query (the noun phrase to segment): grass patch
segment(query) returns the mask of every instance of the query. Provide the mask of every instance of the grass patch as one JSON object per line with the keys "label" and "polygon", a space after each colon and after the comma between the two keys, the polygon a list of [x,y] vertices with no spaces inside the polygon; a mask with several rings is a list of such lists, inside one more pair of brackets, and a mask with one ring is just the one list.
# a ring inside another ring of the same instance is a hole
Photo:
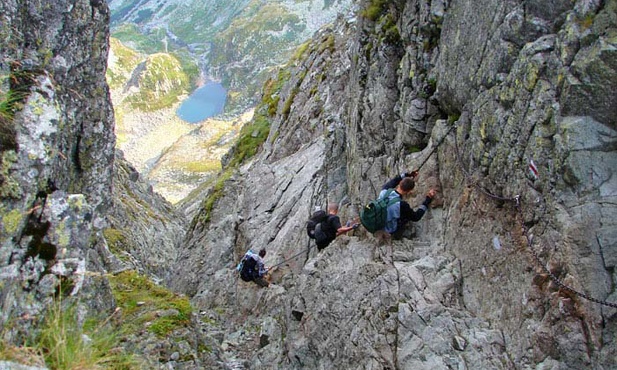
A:
{"label": "grass patch", "polygon": [[335,48],[335,38],[333,34],[330,34],[322,40],[321,44],[319,45],[318,52],[322,54],[325,50],[329,50],[330,52],[334,52]]}
{"label": "grass patch", "polygon": [[111,88],[113,89],[121,87],[125,84],[130,77],[132,72],[136,67],[145,57],[134,50],[124,45],[119,39],[111,37],[110,40],[110,47],[112,52],[116,59],[116,63],[115,63],[107,69],[106,76],[107,81]]}
{"label": "grass patch", "polygon": [[0,86],[5,85],[7,79],[9,87],[7,91],[0,90],[0,147],[2,151],[9,149],[16,149],[17,145],[16,140],[16,134],[13,120],[16,113],[24,108],[24,103],[28,97],[30,89],[34,82],[35,76],[35,72],[21,70],[21,66],[19,62],[12,62],[10,66],[12,72],[8,75],[0,76]]}
{"label": "grass patch", "polygon": [[201,208],[199,216],[195,218],[191,226],[192,229],[198,222],[202,222],[207,223],[210,219],[212,210],[217,201],[223,196],[224,192],[224,187],[225,183],[231,176],[235,167],[230,167],[218,176],[216,180],[208,197],[204,201]]}
{"label": "grass patch", "polygon": [[386,7],[387,0],[371,0],[370,4],[364,9],[360,11],[360,15],[364,18],[372,21],[376,21],[384,12]]}
{"label": "grass patch", "polygon": [[[303,31],[305,27],[298,16],[290,12],[284,7],[277,4],[265,3],[256,8],[247,8],[243,15],[235,18],[225,30],[216,35],[213,41],[213,50],[212,63],[217,66],[227,64],[241,55],[250,55],[258,60],[264,61],[270,58],[273,50],[285,50],[285,45],[296,38],[299,33]],[[234,48],[230,50],[229,46],[233,44]]]}
{"label": "grass patch", "polygon": [[182,163],[179,165],[183,170],[196,173],[211,172],[217,171],[221,169],[220,161],[214,160],[207,160],[205,161],[198,161]]}
{"label": "grass patch", "polygon": [[449,115],[447,121],[449,125],[451,125],[457,122],[460,118],[461,114],[457,112],[454,113]]}
{"label": "grass patch", "polygon": [[303,81],[307,73],[307,70],[302,70],[299,75],[296,84],[292,89],[287,98],[283,107],[282,114],[286,121],[291,110],[291,107],[296,96],[300,92],[300,88]]}
{"label": "grass patch", "polygon": [[263,90],[263,96],[261,101],[260,106],[265,107],[267,112],[268,116],[274,116],[278,108],[278,104],[280,100],[280,92],[284,84],[290,79],[291,73],[288,68],[283,68],[279,70],[276,79],[268,79],[264,85]]}
{"label": "grass patch", "polygon": [[114,255],[122,260],[126,260],[126,256],[121,252],[128,252],[130,249],[130,245],[125,231],[113,228],[108,228],[103,230],[103,235],[108,245],[110,250]]}
{"label": "grass patch", "polygon": [[144,35],[135,24],[128,23],[117,27],[112,31],[112,36],[122,41],[126,45],[134,49],[147,54],[151,54],[164,51],[164,45],[162,41],[165,36],[165,31],[162,29],[158,30],[154,30],[148,35]]}
{"label": "grass patch", "polygon": [[187,94],[191,86],[191,78],[185,72],[181,63],[176,57],[170,54],[159,53],[148,56],[146,63],[146,68],[142,74],[139,83],[139,93],[126,99],[132,107],[145,111],[154,111],[169,107],[178,101],[180,95]]}
{"label": "grass patch", "polygon": [[591,28],[594,22],[595,18],[595,14],[591,13],[585,15],[581,18],[578,18],[577,21],[578,25],[582,28],[580,29],[586,30]]}
{"label": "grass patch", "polygon": [[391,14],[387,14],[382,17],[380,21],[383,34],[384,41],[391,44],[395,44],[401,42],[401,38],[399,30]]}
{"label": "grass patch", "polygon": [[422,151],[422,150],[423,149],[416,145],[407,145],[406,148],[406,152],[409,153],[416,153]]}
{"label": "grass patch", "polygon": [[240,132],[239,138],[234,147],[233,156],[230,162],[230,167],[234,167],[242,163],[246,160],[254,156],[261,145],[266,140],[270,130],[270,122],[268,118],[260,114],[255,114],[255,116],[249,124],[244,125]]}
{"label": "grass patch", "polygon": [[197,86],[197,81],[199,78],[201,73],[198,65],[196,61],[192,58],[190,54],[185,52],[181,50],[179,50],[172,53],[172,54],[180,63],[183,73],[187,76],[188,80],[188,87],[192,92]]}
{"label": "grass patch", "polygon": [[297,47],[293,55],[290,60],[290,64],[291,63],[302,60],[309,49],[311,45],[311,40],[309,40]]}
{"label": "grass patch", "polygon": [[16,149],[16,134],[13,120],[15,112],[23,108],[23,104],[24,95],[13,91],[8,91],[7,93],[0,97],[0,141],[2,148],[7,148]]}
{"label": "grass patch", "polygon": [[108,324],[108,319],[103,321],[91,319],[89,321],[90,325],[79,326],[77,319],[77,312],[73,305],[63,305],[61,301],[56,301],[48,311],[42,328],[33,346],[35,353],[39,353],[44,357],[46,365],[52,369],[95,369],[99,368],[114,369],[135,369],[138,365],[134,357],[123,350],[119,343],[119,338]]}
{"label": "grass patch", "polygon": [[283,108],[282,113],[285,119],[287,119],[291,110],[291,107],[295,98],[295,97],[299,91],[300,90],[298,86],[295,86],[290,93],[284,104]]}
{"label": "grass patch", "polygon": [[41,352],[37,348],[31,347],[18,347],[8,343],[0,342],[0,360],[11,361],[22,365],[36,367],[46,367],[45,360]]}
{"label": "grass patch", "polygon": [[118,306],[122,311],[123,325],[122,330],[125,334],[139,332],[148,322],[148,330],[162,338],[177,329],[189,326],[192,308],[187,297],[176,294],[154,283],[146,277],[140,275],[133,271],[127,271],[111,277],[110,282],[113,294]]}

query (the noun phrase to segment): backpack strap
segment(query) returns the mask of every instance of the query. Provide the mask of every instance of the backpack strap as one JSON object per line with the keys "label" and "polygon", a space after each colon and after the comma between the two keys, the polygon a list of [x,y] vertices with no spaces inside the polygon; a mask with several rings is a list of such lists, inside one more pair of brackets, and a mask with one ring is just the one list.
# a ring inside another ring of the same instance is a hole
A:
{"label": "backpack strap", "polygon": [[[387,207],[388,205],[388,207],[401,201],[401,198],[399,194],[397,193],[395,193],[395,189],[391,188],[392,189],[388,189],[381,199],[388,199]],[[393,192],[394,193],[397,195],[393,197],[390,197]]]}

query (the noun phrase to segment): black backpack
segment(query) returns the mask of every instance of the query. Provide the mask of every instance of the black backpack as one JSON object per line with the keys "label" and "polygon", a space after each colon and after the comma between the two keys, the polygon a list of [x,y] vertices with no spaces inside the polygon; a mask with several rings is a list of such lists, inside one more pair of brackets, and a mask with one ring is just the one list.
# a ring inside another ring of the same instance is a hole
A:
{"label": "black backpack", "polygon": [[317,225],[327,220],[328,216],[326,212],[323,210],[319,210],[314,212],[309,220],[308,220],[306,228],[308,236],[312,239],[316,239],[316,237],[315,233]]}
{"label": "black backpack", "polygon": [[251,256],[245,256],[241,262],[240,272],[240,276],[242,280],[249,282],[254,280],[257,274],[258,273],[256,269],[257,265],[257,261]]}
{"label": "black backpack", "polygon": [[336,230],[330,230],[330,226],[328,223],[330,216],[324,210],[320,210],[313,213],[313,214],[307,223],[307,233],[310,238],[315,240],[317,246],[319,250],[323,249],[331,243],[335,239],[336,235]]}

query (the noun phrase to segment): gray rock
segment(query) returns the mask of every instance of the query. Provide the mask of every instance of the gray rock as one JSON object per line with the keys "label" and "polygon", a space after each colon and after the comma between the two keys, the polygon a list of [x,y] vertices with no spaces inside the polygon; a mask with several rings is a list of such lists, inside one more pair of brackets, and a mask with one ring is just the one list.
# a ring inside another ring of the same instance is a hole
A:
{"label": "gray rock", "polygon": [[7,361],[0,361],[0,370],[45,370],[49,368],[43,367],[31,366],[23,365],[18,363]]}
{"label": "gray rock", "polygon": [[[464,1],[445,4],[410,2],[382,9],[399,33],[401,39],[388,39],[385,34],[386,17],[374,19],[359,16],[354,24],[336,24],[335,52],[311,51],[290,70],[290,80],[281,88],[279,108],[272,118],[271,136],[255,159],[236,170],[206,221],[197,217],[180,258],[184,273],[171,278],[172,286],[193,296],[195,306],[225,311],[231,332],[262,325],[259,317],[275,318],[283,333],[285,351],[278,351],[278,342],[267,330],[252,334],[255,345],[248,355],[254,368],[269,368],[274,362],[287,369],[342,368],[467,368],[604,367],[615,367],[614,351],[609,344],[615,326],[601,328],[594,323],[610,321],[610,312],[580,296],[575,297],[551,284],[541,266],[548,266],[561,282],[601,300],[611,300],[613,254],[615,153],[613,124],[605,113],[612,108],[610,97],[596,95],[611,90],[610,46],[604,35],[615,30],[613,5],[602,8],[587,1],[526,4],[524,8],[512,2]],[[411,205],[417,206],[431,186],[440,190],[429,211],[418,224],[415,238],[381,244],[363,231],[340,237],[322,251],[312,250],[302,228],[314,207],[347,196],[352,204],[339,215],[343,221],[358,214],[361,207],[374,197],[388,177],[418,166],[443,136],[445,140],[421,170]],[[267,247],[266,265],[278,265],[271,288],[264,290],[237,281],[230,270],[248,248]],[[300,84],[306,92],[313,87],[320,100],[298,91],[288,112],[283,113],[284,102]],[[316,83],[314,77],[324,72],[322,61],[327,54],[329,66],[326,83]],[[538,167],[538,177],[529,174],[531,160]],[[523,227],[533,236],[531,246],[521,231]],[[595,350],[584,351],[585,336]],[[584,31],[580,26],[589,20],[593,24]],[[457,128],[444,136],[454,120]]]}
{"label": "gray rock", "polygon": [[454,336],[452,340],[452,344],[455,349],[459,351],[464,351],[467,345],[467,341],[462,337],[458,336]]}

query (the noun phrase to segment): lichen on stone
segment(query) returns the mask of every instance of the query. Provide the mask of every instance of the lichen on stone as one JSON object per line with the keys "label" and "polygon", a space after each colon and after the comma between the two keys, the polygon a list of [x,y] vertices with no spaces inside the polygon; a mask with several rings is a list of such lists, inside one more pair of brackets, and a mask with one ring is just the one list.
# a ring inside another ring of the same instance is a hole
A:
{"label": "lichen on stone", "polygon": [[18,160],[16,152],[12,150],[2,152],[2,160],[0,164],[0,198],[9,198],[20,199],[22,192],[21,187],[18,181],[12,177],[13,167],[17,164]]}
{"label": "lichen on stone", "polygon": [[9,235],[14,235],[18,230],[21,222],[23,218],[22,214],[19,209],[14,209],[2,215],[2,228],[3,232]]}

